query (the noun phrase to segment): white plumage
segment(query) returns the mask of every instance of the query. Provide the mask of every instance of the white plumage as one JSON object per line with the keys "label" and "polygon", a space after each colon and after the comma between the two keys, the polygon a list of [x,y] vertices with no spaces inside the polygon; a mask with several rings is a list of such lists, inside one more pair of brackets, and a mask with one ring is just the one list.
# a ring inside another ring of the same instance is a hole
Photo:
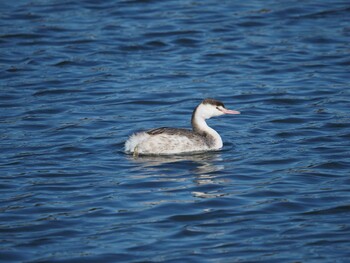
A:
{"label": "white plumage", "polygon": [[240,114],[240,112],[226,109],[223,103],[213,99],[205,99],[194,109],[191,122],[193,131],[185,129],[164,127],[136,133],[129,137],[125,144],[125,152],[136,156],[140,154],[145,155],[164,155],[208,151],[221,149],[223,145],[220,135],[213,129],[208,126],[205,120],[215,116],[219,116],[225,114]]}

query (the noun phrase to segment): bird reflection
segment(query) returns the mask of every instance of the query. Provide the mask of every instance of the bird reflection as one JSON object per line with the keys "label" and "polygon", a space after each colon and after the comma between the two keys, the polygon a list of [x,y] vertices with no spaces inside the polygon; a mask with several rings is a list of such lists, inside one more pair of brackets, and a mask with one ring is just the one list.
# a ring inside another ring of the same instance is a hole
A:
{"label": "bird reflection", "polygon": [[200,153],[192,155],[183,155],[161,156],[138,156],[137,158],[129,157],[133,161],[141,164],[145,168],[159,168],[172,166],[175,168],[183,167],[184,168],[188,168],[196,174],[199,175],[213,173],[223,170],[225,166],[216,163],[222,161],[221,153],[213,152],[210,153]]}
{"label": "bird reflection", "polygon": [[[178,180],[182,180],[186,177],[191,179],[197,186],[215,184],[215,185],[227,183],[228,178],[222,178],[220,171],[224,170],[225,166],[221,164],[223,159],[220,152],[211,152],[209,153],[203,153],[192,155],[155,156],[138,156],[136,159],[131,156],[127,158],[142,165],[143,172],[149,171],[153,174],[155,173],[159,176],[160,174],[163,178],[169,176],[169,179],[173,180],[174,178],[178,178]],[[193,191],[192,195],[197,197],[206,198],[210,198],[215,197],[211,194],[210,194],[198,191]],[[187,176],[190,172],[191,177]]]}

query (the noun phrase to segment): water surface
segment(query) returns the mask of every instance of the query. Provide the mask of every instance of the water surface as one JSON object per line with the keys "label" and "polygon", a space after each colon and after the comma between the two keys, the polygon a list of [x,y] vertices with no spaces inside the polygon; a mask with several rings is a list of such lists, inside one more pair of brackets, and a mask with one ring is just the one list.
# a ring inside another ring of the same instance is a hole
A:
{"label": "water surface", "polygon": [[[350,4],[346,1],[193,1],[52,1],[6,1],[0,4],[1,31],[0,80],[1,147],[0,162],[0,260],[4,262],[315,262],[347,262],[350,257],[350,182],[349,177],[350,121],[349,117],[350,35]],[[212,119],[208,123],[221,134],[224,144],[223,151],[186,156],[133,158],[123,153],[124,141],[135,131],[162,126],[188,127],[193,108],[206,96],[222,100],[228,108],[240,110],[243,114]]]}

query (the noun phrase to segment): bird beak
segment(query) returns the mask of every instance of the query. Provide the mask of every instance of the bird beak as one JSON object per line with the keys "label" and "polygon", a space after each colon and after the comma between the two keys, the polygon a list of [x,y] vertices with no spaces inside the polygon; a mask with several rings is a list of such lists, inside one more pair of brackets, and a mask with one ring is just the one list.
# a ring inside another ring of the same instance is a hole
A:
{"label": "bird beak", "polygon": [[240,114],[240,112],[238,111],[233,110],[229,110],[224,108],[225,109],[221,109],[222,112],[226,114]]}

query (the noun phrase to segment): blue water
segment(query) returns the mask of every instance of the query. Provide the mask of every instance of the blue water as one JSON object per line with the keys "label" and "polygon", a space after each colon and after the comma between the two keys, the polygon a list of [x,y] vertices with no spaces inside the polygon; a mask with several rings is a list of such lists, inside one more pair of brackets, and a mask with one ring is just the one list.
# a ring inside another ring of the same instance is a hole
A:
{"label": "blue water", "polygon": [[[0,262],[308,262],[350,262],[350,1],[276,1],[220,1],[214,0],[192,1],[136,1],[52,1],[48,0],[22,1],[2,1],[0,5],[0,128]],[[188,156],[134,158],[123,153],[124,141],[135,131],[162,126],[188,127],[193,108],[206,96],[222,100],[228,108],[239,110],[243,114],[212,119],[208,123],[221,134],[225,145],[222,151]]]}

